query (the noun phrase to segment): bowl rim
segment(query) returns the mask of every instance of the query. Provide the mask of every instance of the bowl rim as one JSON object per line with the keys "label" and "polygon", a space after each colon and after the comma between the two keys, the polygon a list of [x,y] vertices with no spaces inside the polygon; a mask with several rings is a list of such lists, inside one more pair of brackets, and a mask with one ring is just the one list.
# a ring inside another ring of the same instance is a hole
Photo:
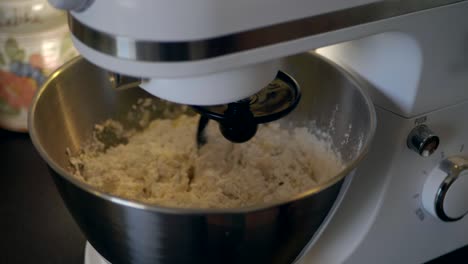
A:
{"label": "bowl rim", "polygon": [[353,171],[364,158],[368,152],[376,131],[377,121],[375,109],[374,105],[369,95],[362,88],[370,86],[353,73],[346,70],[327,58],[311,50],[310,54],[317,57],[333,67],[354,85],[354,88],[360,92],[369,111],[369,129],[368,137],[364,139],[360,152],[355,159],[350,162],[341,172],[319,185],[286,199],[278,201],[242,207],[228,208],[190,208],[162,206],[123,198],[96,189],[92,186],[80,181],[56,163],[50,157],[43,147],[37,133],[34,123],[37,105],[49,84],[62,72],[83,60],[89,62],[81,56],[77,56],[63,65],[50,75],[46,82],[41,87],[35,95],[29,111],[28,120],[28,127],[31,139],[34,146],[40,155],[51,169],[61,177],[78,188],[101,199],[121,205],[137,209],[155,212],[159,213],[192,215],[219,214],[241,214],[267,210],[271,208],[291,203],[314,195],[324,190],[345,178],[349,173]]}

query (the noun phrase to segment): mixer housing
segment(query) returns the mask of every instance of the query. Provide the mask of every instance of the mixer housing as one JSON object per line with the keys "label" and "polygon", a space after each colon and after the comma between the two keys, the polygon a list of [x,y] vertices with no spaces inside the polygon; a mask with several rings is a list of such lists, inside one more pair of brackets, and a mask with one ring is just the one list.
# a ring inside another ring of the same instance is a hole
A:
{"label": "mixer housing", "polygon": [[[456,230],[466,230],[466,218],[449,225],[430,215],[421,207],[419,195],[430,170],[448,156],[466,154],[463,143],[468,139],[462,134],[463,124],[452,125],[450,114],[440,114],[442,110],[462,116],[467,114],[463,104],[468,100],[466,50],[468,1],[458,0],[419,1],[415,0],[339,0],[317,1],[301,0],[291,3],[279,0],[237,1],[202,0],[192,1],[188,9],[186,2],[157,0],[125,1],[80,0],[81,5],[70,5],[68,0],[50,0],[58,6],[70,9],[69,23],[75,45],[85,58],[95,64],[112,71],[148,80],[143,86],[147,91],[172,101],[204,105],[231,102],[255,93],[271,80],[281,66],[282,57],[318,48],[317,52],[331,59],[366,83],[367,90],[378,110],[380,123],[372,156],[364,161],[356,177],[359,186],[351,186],[342,206],[337,207],[337,217],[327,222],[329,228],[321,229],[322,239],[315,240],[305,260],[327,263],[339,263],[347,260],[351,263],[375,262],[375,257],[388,256],[379,261],[406,263],[423,262],[466,244],[465,234]],[[440,150],[424,160],[406,147],[407,135],[422,122],[435,126],[441,139]],[[404,190],[405,195],[412,193],[415,198],[394,199],[403,190],[403,186],[410,186],[415,190]],[[390,235],[394,239],[384,247],[379,241]],[[409,251],[413,252],[397,260],[390,258]],[[384,204],[393,208],[390,215],[383,208]],[[418,222],[412,218],[416,216],[427,220]],[[392,222],[392,215],[404,220]],[[217,82],[225,83],[222,87],[211,85]],[[408,178],[398,177],[409,171]],[[390,230],[400,230],[393,236]],[[419,177],[411,178],[417,170]],[[245,85],[237,86],[238,81],[242,81]],[[427,172],[420,175],[419,169]]]}

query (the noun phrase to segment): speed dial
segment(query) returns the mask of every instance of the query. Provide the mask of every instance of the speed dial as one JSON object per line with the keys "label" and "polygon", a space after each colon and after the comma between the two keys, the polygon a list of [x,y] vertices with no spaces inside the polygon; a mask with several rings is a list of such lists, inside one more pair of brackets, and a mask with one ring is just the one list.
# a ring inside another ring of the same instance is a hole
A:
{"label": "speed dial", "polygon": [[451,222],[452,221],[456,221],[464,217],[468,212],[468,158],[460,156],[455,156],[442,161],[430,174],[424,185],[422,197],[423,206],[429,213],[443,221]]}

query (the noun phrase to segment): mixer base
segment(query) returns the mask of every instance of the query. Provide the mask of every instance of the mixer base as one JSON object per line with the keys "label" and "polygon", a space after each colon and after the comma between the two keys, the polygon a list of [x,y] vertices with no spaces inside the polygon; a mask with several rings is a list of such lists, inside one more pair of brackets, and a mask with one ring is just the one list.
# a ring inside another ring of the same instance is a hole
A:
{"label": "mixer base", "polygon": [[95,250],[89,242],[86,242],[84,258],[84,264],[112,264],[106,260]]}

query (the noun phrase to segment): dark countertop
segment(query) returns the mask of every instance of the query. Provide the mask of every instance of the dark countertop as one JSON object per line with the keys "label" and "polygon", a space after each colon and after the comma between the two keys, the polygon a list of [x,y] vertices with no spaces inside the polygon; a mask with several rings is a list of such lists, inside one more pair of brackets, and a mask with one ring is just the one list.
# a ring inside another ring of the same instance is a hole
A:
{"label": "dark countertop", "polygon": [[83,264],[85,239],[65,207],[54,184],[45,164],[35,150],[27,134],[13,133],[0,130],[0,175],[1,179],[0,190],[1,197],[0,202],[0,225],[2,237],[0,244],[1,251],[0,258],[0,263],[54,263]]}
{"label": "dark countertop", "polygon": [[[0,263],[12,264],[17,263],[82,264],[84,260],[84,253],[85,239],[65,207],[51,178],[48,173],[47,167],[35,150],[27,134],[15,133],[0,130],[0,175],[2,182],[0,186],[0,233],[2,237],[0,244]],[[468,263],[468,246],[449,254],[428,263],[428,264],[449,263]]]}

